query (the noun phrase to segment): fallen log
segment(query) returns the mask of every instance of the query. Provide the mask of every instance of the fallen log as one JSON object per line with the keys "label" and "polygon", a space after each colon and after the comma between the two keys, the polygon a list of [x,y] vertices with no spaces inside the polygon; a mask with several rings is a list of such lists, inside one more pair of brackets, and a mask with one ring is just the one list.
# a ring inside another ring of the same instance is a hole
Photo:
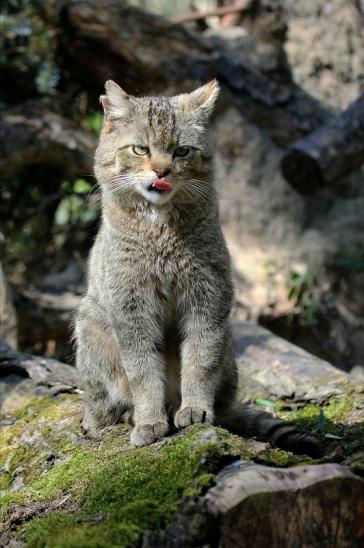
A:
{"label": "fallen log", "polygon": [[13,172],[17,173],[32,165],[38,165],[45,164],[56,168],[60,175],[67,175],[85,173],[89,174],[92,170],[92,162],[95,139],[91,133],[82,130],[55,112],[53,105],[46,101],[30,101],[18,107],[1,111],[0,128],[0,173]]}
{"label": "fallen log", "polygon": [[[102,4],[96,0],[77,2],[63,0],[57,4],[58,14],[58,23],[62,28],[59,38],[58,53],[61,65],[67,66],[71,79],[83,88],[87,85],[90,96],[95,105],[107,79],[113,79],[123,86],[127,92],[138,95],[147,94],[164,94],[169,95],[188,91],[208,80],[217,77],[223,85],[217,111],[230,108],[234,104],[249,121],[265,128],[274,142],[284,146],[311,131],[327,119],[327,112],[315,101],[300,90],[291,79],[283,53],[284,36],[277,40],[277,22],[267,23],[263,33],[240,38],[238,43],[221,38],[196,33],[155,14],[145,12],[121,0],[105,0]],[[271,46],[269,60],[262,54],[251,55],[251,51],[265,51],[268,40]]]}
{"label": "fallen log", "polygon": [[291,186],[302,194],[312,194],[321,188],[330,184],[347,175],[359,167],[364,161],[364,93],[344,111],[338,115],[328,120],[328,122],[309,135],[293,144],[282,159],[281,165],[282,173]]}
{"label": "fallen log", "polygon": [[364,518],[364,481],[350,472],[347,468],[336,464],[327,464],[312,466],[298,466],[285,469],[268,467],[246,462],[235,462],[221,471],[216,478],[216,485],[209,490],[203,499],[194,504],[187,504],[175,517],[172,525],[167,533],[165,545],[170,548],[210,545],[211,539],[216,540],[216,545],[222,548],[251,548],[266,546],[273,548],[303,546],[338,546],[343,547],[359,546],[364,540],[364,531],[361,524]]}

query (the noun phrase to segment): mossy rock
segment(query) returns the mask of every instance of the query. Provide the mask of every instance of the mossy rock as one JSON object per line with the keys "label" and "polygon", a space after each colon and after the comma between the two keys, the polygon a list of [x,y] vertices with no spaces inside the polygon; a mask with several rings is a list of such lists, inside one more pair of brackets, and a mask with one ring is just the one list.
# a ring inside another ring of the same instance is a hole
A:
{"label": "mossy rock", "polygon": [[[214,485],[216,474],[230,462],[238,460],[259,462],[271,466],[290,466],[302,463],[315,464],[309,457],[293,455],[252,440],[244,440],[221,429],[206,425],[195,426],[146,448],[133,448],[129,442],[129,427],[121,425],[104,430],[99,439],[86,439],[80,425],[82,406],[79,394],[68,394],[55,397],[36,398],[14,413],[3,418],[3,432],[1,440],[2,470],[1,480],[3,533],[5,539],[15,538],[33,547],[133,546],[138,544],[147,531],[152,532],[154,538],[161,540],[179,506],[189,500],[196,500]],[[357,401],[354,393],[345,411],[342,403],[333,400],[325,412],[334,424],[336,409],[340,424],[352,413]],[[288,417],[312,430],[317,429],[319,409],[313,407],[295,411],[295,417]],[[350,430],[350,439],[364,434],[362,426],[348,426],[357,430]],[[345,437],[334,443],[342,443],[345,457],[347,441]]]}

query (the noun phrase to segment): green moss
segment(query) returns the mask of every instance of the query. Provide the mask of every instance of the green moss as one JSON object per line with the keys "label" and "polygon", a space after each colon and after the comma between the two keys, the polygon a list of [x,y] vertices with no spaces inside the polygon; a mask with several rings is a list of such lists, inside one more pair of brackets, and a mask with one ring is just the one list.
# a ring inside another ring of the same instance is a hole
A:
{"label": "green moss", "polygon": [[6,480],[10,488],[10,477],[20,474],[26,486],[31,484],[51,467],[56,458],[67,458],[67,453],[73,453],[72,435],[75,435],[79,426],[77,417],[80,405],[78,399],[70,396],[64,396],[56,400],[42,398],[34,399],[13,415],[16,420],[14,424],[3,428],[0,445],[0,455],[3,472],[0,480],[3,484]]}
{"label": "green moss", "polygon": [[260,455],[254,460],[258,463],[275,467],[286,467],[293,466],[301,464],[313,464],[318,461],[316,461],[305,455],[298,455],[275,448],[269,448],[258,454]]}
{"label": "green moss", "polygon": [[[58,466],[45,477],[35,482],[32,487],[33,496],[44,499],[54,499],[62,492],[69,492],[78,505],[79,510],[71,516],[61,512],[47,517],[32,520],[21,528],[21,535],[26,534],[28,546],[129,546],[135,544],[144,530],[152,529],[155,534],[162,533],[166,527],[172,514],[177,508],[183,496],[198,494],[213,482],[214,473],[206,473],[206,469],[216,469],[217,462],[227,447],[226,434],[221,430],[221,443],[216,442],[206,443],[193,449],[193,443],[205,426],[190,427],[188,434],[177,436],[163,445],[125,451],[122,445],[119,451],[111,451],[112,444],[109,438],[106,449],[98,450],[79,449],[69,462]],[[202,459],[204,463],[204,473],[199,472]],[[89,524],[95,521],[91,529]]]}
{"label": "green moss", "polygon": [[355,404],[353,395],[349,395],[341,399],[333,398],[324,406],[316,405],[308,405],[302,408],[294,410],[288,414],[283,413],[284,418],[289,418],[294,422],[298,422],[302,425],[304,425],[309,429],[317,429],[321,407],[323,409],[326,422],[326,428],[331,427],[333,423],[339,423],[346,420],[347,415],[353,408]]}
{"label": "green moss", "polygon": [[353,419],[357,410],[361,408],[361,402],[363,394],[355,390],[353,386],[342,386],[345,391],[345,395],[340,397],[333,397],[326,405],[310,405],[291,411],[280,411],[279,416],[299,426],[302,430],[309,431],[315,434],[330,439],[327,435],[333,435],[338,437],[337,442],[344,450],[344,454],[349,455],[356,451],[364,451],[364,427],[363,414],[359,412],[357,420]]}
{"label": "green moss", "polygon": [[57,508],[58,502],[67,499],[66,508],[30,520],[17,530],[17,535],[27,541],[28,546],[127,546],[135,544],[144,530],[152,529],[155,534],[162,533],[184,496],[196,496],[212,484],[224,453],[243,453],[243,440],[221,429],[216,429],[217,437],[213,442],[200,442],[201,432],[211,426],[203,425],[191,427],[181,435],[171,438],[165,443],[138,449],[131,448],[128,444],[128,427],[120,425],[104,432],[101,440],[87,440],[81,435],[79,420],[80,402],[71,395],[52,400],[47,398],[35,400],[16,413],[16,423],[8,427],[4,437],[2,451],[8,465],[8,474],[4,488],[10,487],[10,477],[20,472],[26,487],[20,492],[14,493],[8,492],[3,499],[4,518],[10,518],[13,504],[28,504],[37,501],[49,501],[49,506]]}
{"label": "green moss", "polygon": [[[81,408],[79,398],[71,394],[54,399],[45,398],[34,400],[16,413],[16,424],[6,427],[2,442],[2,454],[7,467],[0,485],[9,491],[2,498],[3,520],[11,518],[13,505],[43,504],[45,515],[31,518],[15,532],[29,547],[125,547],[137,545],[144,531],[152,530],[155,535],[162,535],[183,498],[198,496],[214,484],[216,472],[231,459],[241,458],[275,466],[289,466],[316,461],[275,449],[269,449],[254,453],[242,438],[232,435],[225,430],[215,428],[209,441],[209,425],[196,425],[165,441],[145,448],[136,449],[129,446],[129,427],[121,425],[105,430],[100,440],[88,440],[83,437],[80,427]],[[356,394],[352,393],[345,399],[333,399],[324,409],[327,431],[333,433],[341,430],[341,423],[356,406]],[[320,407],[314,405],[288,413],[277,411],[306,430],[317,430]],[[25,488],[14,494],[9,489],[14,479],[19,473],[24,480]],[[349,436],[352,427],[348,427],[344,436]]]}
{"label": "green moss", "polygon": [[6,471],[1,474],[0,475],[0,491],[9,489],[11,482],[12,477],[10,473]]}

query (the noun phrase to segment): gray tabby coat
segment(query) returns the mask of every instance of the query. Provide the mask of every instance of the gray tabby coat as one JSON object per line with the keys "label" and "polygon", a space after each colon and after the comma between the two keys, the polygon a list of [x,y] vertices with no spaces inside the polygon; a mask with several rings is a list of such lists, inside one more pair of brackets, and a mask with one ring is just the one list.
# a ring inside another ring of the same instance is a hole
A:
{"label": "gray tabby coat", "polygon": [[76,320],[77,366],[81,375],[85,392],[84,427],[93,435],[102,427],[121,421],[132,422],[131,442],[137,446],[149,444],[166,435],[172,428],[182,428],[195,423],[208,422],[228,427],[237,433],[269,439],[278,445],[312,453],[316,443],[309,436],[253,407],[241,407],[236,398],[237,376],[229,317],[233,296],[229,255],[219,222],[218,202],[214,185],[212,155],[207,136],[208,119],[218,94],[218,83],[213,81],[191,93],[171,97],[135,97],[128,95],[114,82],[107,81],[105,95],[100,97],[106,115],[95,158],[95,173],[102,192],[102,223],[90,256],[87,293],[79,309]]}

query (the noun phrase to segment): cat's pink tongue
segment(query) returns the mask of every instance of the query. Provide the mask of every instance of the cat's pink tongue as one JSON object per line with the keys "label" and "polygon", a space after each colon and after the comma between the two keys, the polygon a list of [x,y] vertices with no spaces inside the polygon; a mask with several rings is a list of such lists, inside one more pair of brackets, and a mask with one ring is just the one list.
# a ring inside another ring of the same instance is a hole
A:
{"label": "cat's pink tongue", "polygon": [[159,190],[163,190],[167,192],[170,192],[173,188],[172,184],[168,181],[164,179],[157,179],[152,183],[152,187],[157,189]]}

